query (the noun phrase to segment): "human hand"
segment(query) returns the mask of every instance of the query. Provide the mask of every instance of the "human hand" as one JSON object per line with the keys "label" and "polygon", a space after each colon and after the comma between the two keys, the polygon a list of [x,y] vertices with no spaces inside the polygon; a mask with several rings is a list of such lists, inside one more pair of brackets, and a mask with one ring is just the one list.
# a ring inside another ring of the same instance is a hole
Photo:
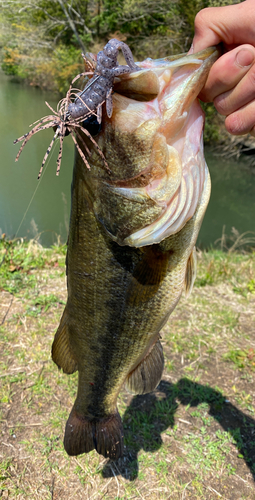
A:
{"label": "human hand", "polygon": [[222,42],[224,53],[215,63],[211,69],[205,86],[199,96],[202,101],[209,102],[213,101],[218,112],[226,117],[225,124],[226,128],[231,134],[238,135],[249,133],[255,137],[255,0],[245,0],[244,2],[231,6],[202,9],[195,18],[195,35],[193,41],[193,52],[197,52],[211,46]]}

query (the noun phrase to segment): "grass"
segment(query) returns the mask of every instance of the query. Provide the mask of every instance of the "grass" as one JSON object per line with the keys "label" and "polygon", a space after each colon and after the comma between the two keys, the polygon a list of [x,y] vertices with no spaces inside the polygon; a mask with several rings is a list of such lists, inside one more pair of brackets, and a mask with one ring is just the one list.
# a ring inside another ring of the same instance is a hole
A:
{"label": "grass", "polygon": [[63,448],[64,427],[76,394],[77,374],[66,376],[51,361],[51,345],[66,299],[65,270],[65,246],[45,250],[34,242],[8,241],[3,239],[0,243],[0,289],[1,297],[0,326],[0,497],[14,499],[75,499],[158,499],[167,500],[200,499],[213,500],[220,497],[226,500],[254,499],[255,457],[255,373],[255,330],[254,255],[216,250],[198,253],[198,275],[192,295],[187,301],[183,298],[172,314],[162,333],[166,363],[162,381],[154,392],[145,396],[132,397],[124,390],[119,394],[118,405],[125,431],[125,456],[117,461],[108,461],[94,451],[87,455],[68,457]]}
{"label": "grass", "polygon": [[32,271],[37,270],[59,267],[63,268],[64,273],[66,246],[64,245],[49,249],[41,247],[36,241],[32,240],[28,242],[21,239],[8,241],[4,237],[0,241],[0,263],[1,267],[0,282],[0,289],[7,291],[14,295],[18,295],[23,289],[29,294],[32,288],[36,290],[38,284],[36,274]]}

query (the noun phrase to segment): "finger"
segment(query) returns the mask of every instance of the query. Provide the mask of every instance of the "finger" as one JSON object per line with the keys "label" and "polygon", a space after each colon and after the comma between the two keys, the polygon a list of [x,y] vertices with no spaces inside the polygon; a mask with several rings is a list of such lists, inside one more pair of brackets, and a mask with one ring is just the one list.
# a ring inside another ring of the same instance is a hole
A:
{"label": "finger", "polygon": [[231,114],[226,118],[225,123],[226,128],[228,132],[234,135],[243,135],[249,133],[255,137],[255,101],[252,102],[237,111]]}
{"label": "finger", "polygon": [[254,63],[240,81],[233,89],[218,96],[214,100],[214,104],[216,108],[219,113],[226,116],[234,112],[255,100],[255,63]]}
{"label": "finger", "polygon": [[221,7],[212,7],[201,10],[197,15],[195,19],[195,35],[193,40],[194,52],[197,52],[211,46],[222,42],[227,49],[228,50],[240,44],[247,43],[254,45],[255,32],[254,27],[255,12],[254,5],[254,0],[247,0],[239,4],[232,5]]}
{"label": "finger", "polygon": [[210,72],[205,86],[199,96],[199,98],[206,102],[212,101],[219,95],[227,92],[235,87],[249,71],[252,65],[255,61],[255,48],[251,45],[246,44],[236,48],[220,57],[214,64]]}

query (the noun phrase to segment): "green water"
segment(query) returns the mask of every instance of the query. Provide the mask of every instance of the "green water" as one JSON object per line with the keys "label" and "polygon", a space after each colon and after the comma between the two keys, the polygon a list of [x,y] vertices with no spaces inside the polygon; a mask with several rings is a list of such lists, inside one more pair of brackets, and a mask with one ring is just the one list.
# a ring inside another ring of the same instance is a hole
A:
{"label": "green water", "polygon": [[[70,136],[64,139],[64,150],[60,172],[60,176],[56,177],[56,160],[58,152],[58,142],[46,163],[47,167],[40,181],[36,181],[43,157],[53,136],[52,129],[43,131],[32,137],[25,147],[18,162],[14,161],[19,148],[19,144],[13,145],[13,140],[27,132],[29,128],[29,124],[50,113],[44,102],[46,99],[54,109],[58,101],[58,97],[35,88],[26,87],[12,82],[0,72],[0,106],[1,112],[0,131],[1,151],[0,172],[0,233],[6,233],[8,237],[17,236],[31,238],[40,234],[39,241],[46,246],[55,243],[59,234],[63,243],[67,239],[70,204],[70,193],[74,150],[74,146]],[[240,161],[221,159],[214,157],[211,151],[207,149],[206,157],[212,179],[212,195],[198,239],[198,246],[207,247],[214,244],[215,240],[221,237],[223,225],[227,234],[231,233],[232,226],[236,228],[240,233],[247,231],[255,231],[255,177]]]}
{"label": "green water", "polygon": [[210,149],[206,149],[205,154],[206,159],[210,172],[212,184],[211,198],[207,209],[197,242],[197,247],[207,247],[214,244],[216,240],[222,236],[223,227],[225,226],[225,235],[232,235],[232,228],[234,228],[241,234],[247,231],[255,232],[255,176],[247,166],[247,159],[241,160],[228,159],[215,156]]}
{"label": "green water", "polygon": [[[55,109],[59,97],[32,87],[28,87],[12,82],[2,74],[0,74],[0,106],[1,112],[0,135],[1,146],[0,177],[0,232],[5,233],[10,237],[18,236],[30,238],[40,233],[40,242],[44,245],[50,245],[57,241],[57,235],[61,234],[62,242],[67,240],[70,205],[70,193],[74,150],[71,136],[65,139],[61,168],[59,177],[56,176],[56,160],[58,152],[59,142],[57,141],[47,162],[41,180],[37,180],[38,173],[45,153],[53,136],[53,130],[49,129],[40,132],[31,138],[23,150],[18,162],[14,162],[21,143],[13,145],[13,140],[27,132],[31,123],[42,117],[51,113],[45,104],[45,99]],[[20,225],[29,204],[36,188],[37,190],[21,226]]]}

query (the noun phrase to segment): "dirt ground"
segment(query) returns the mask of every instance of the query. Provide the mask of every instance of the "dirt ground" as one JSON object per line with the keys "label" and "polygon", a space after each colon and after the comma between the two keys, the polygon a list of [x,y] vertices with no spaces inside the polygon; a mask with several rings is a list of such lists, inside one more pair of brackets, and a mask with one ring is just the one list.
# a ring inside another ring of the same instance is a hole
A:
{"label": "dirt ground", "polygon": [[[254,258],[245,256],[222,258],[218,268],[217,257],[200,256],[198,278],[192,294],[188,301],[182,298],[162,332],[165,361],[165,368],[163,378],[156,391],[145,396],[130,396],[124,389],[119,396],[118,405],[125,431],[125,455],[117,461],[106,460],[95,452],[75,457],[68,457],[63,447],[64,426],[75,398],[77,383],[77,374],[68,376],[59,371],[51,360],[51,343],[66,301],[66,288],[63,256],[47,258],[44,266],[27,270],[25,285],[14,290],[11,280],[19,269],[11,269],[6,281],[9,285],[0,287],[0,403],[0,497],[4,499],[50,499],[54,500],[85,499],[196,499],[255,500],[255,294],[253,290]],[[225,266],[225,274],[220,271]]]}

